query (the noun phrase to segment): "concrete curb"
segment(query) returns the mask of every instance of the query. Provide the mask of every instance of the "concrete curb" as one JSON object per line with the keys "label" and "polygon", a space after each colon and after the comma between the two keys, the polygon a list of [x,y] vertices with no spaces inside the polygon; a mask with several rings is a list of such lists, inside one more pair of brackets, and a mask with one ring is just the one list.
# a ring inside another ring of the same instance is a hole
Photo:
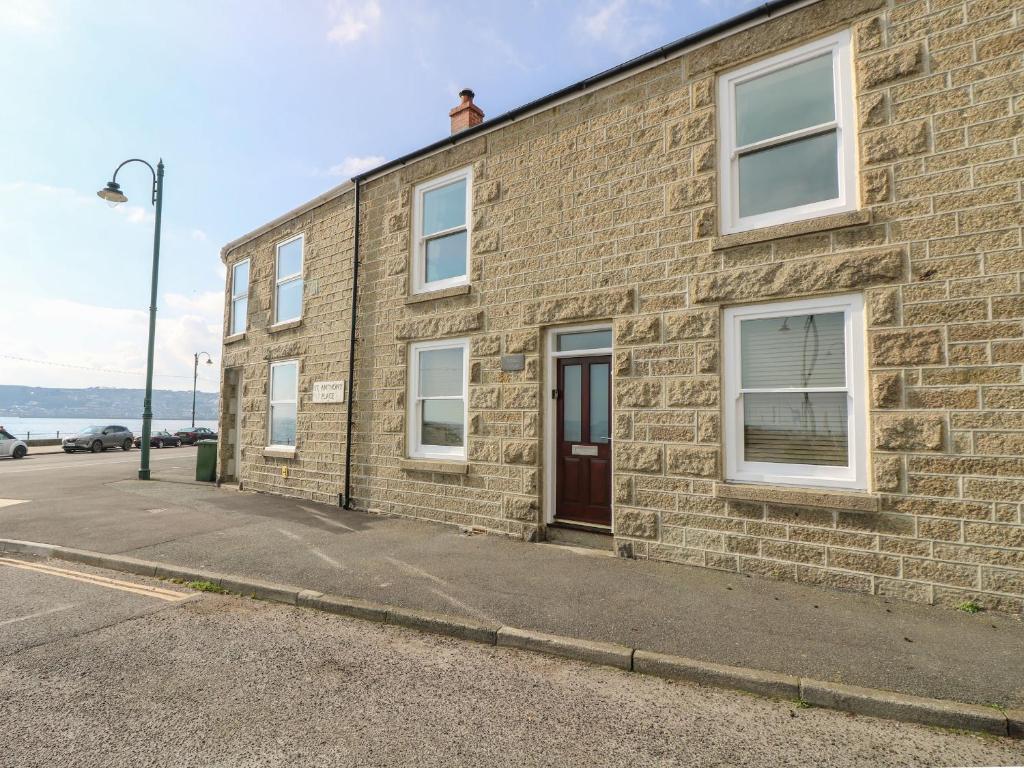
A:
{"label": "concrete curb", "polygon": [[708,686],[727,688],[749,692],[772,698],[795,700],[800,698],[800,679],[794,676],[748,668],[720,665],[698,660],[639,650],[633,654],[633,671],[668,678],[684,680]]}
{"label": "concrete curb", "polygon": [[263,581],[164,564],[118,555],[111,555],[34,542],[0,539],[0,552],[54,558],[137,575],[210,582],[240,594],[364,620],[380,622],[481,643],[571,658],[649,675],[748,692],[775,699],[800,700],[816,706],[870,716],[1024,739],[1024,709],[1000,710],[979,705],[913,696],[880,689],[859,687],[803,678],[757,669],[730,666],[605,643],[548,634],[432,612],[412,610]]}
{"label": "concrete curb", "polygon": [[501,627],[497,632],[497,645],[570,658],[627,670],[631,670],[634,649],[616,644],[581,640],[569,637],[542,633],[511,627]]}
{"label": "concrete curb", "polygon": [[309,590],[305,590],[298,595],[298,606],[369,621],[385,622],[387,617],[387,607],[385,606],[358,599],[320,593]]}
{"label": "concrete curb", "polygon": [[1009,725],[1007,716],[999,710],[990,707],[938,700],[879,690],[813,680],[800,680],[800,698],[814,705],[894,720],[903,720],[961,730],[979,731],[999,735],[1009,735]]}
{"label": "concrete curb", "polygon": [[386,617],[387,623],[427,632],[451,636],[457,638],[486,644],[495,645],[497,632],[501,625],[489,624],[438,613],[388,607]]}

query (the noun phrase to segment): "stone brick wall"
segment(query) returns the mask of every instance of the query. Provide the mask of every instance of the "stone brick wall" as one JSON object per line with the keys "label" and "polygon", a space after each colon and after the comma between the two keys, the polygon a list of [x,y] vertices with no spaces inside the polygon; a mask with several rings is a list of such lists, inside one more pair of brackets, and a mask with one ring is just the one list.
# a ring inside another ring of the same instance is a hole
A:
{"label": "stone brick wall", "polygon": [[[248,327],[243,338],[235,340],[228,336],[229,302],[225,307],[223,369],[240,373],[242,390],[241,465],[236,478],[246,490],[270,492],[336,504],[342,490],[345,440],[345,404],[313,404],[312,395],[313,382],[347,380],[352,268],[353,195],[350,191],[264,233],[226,254],[229,282],[232,263],[250,258]],[[269,364],[275,360],[300,359],[295,459],[263,456],[268,440]],[[302,321],[283,325],[281,330],[270,330],[275,276],[276,244],[299,233],[304,234],[304,283]],[[222,384],[219,452],[220,474],[224,476],[232,456],[230,434],[235,422],[229,410],[234,384],[225,376]]]}
{"label": "stone brick wall", "polygon": [[[611,321],[614,326],[614,530],[619,553],[951,605],[971,600],[999,610],[1020,611],[1024,594],[1024,312],[1022,226],[1024,219],[1024,13],[1017,2],[978,0],[821,0],[382,175],[365,184],[361,209],[361,263],[356,365],[353,497],[357,506],[535,538],[543,529],[544,337],[551,326],[582,321]],[[867,297],[871,492],[857,493],[722,483],[721,311],[724,306],[858,291]],[[850,26],[854,31],[861,210],[852,213],[725,237],[716,232],[716,73]],[[405,461],[406,346],[411,341],[464,336],[471,339],[468,470],[451,474],[441,465]],[[412,189],[419,182],[468,165],[474,169],[471,292],[408,304]],[[246,459],[245,470],[262,478],[267,490],[283,490],[267,462]],[[501,373],[499,355],[524,353],[524,371]],[[331,275],[347,276],[348,262],[338,259]],[[307,485],[295,482],[283,492],[305,493]]]}

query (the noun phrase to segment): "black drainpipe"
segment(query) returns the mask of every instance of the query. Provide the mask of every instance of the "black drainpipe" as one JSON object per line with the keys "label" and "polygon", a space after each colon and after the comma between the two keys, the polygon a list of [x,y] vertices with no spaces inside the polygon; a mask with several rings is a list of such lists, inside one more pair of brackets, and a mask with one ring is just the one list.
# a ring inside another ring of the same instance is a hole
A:
{"label": "black drainpipe", "polygon": [[359,273],[360,191],[360,178],[354,180],[354,211],[353,266],[351,306],[351,320],[349,346],[349,362],[346,410],[346,439],[345,458],[344,491],[340,498],[341,506],[346,509],[351,509],[351,478],[354,388],[354,374],[356,347],[358,277]]}

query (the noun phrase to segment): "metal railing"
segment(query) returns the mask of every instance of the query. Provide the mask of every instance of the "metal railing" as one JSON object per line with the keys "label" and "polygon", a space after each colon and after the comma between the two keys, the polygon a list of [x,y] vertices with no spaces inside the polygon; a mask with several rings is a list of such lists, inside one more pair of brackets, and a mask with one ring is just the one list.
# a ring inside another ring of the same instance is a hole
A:
{"label": "metal railing", "polygon": [[[55,432],[31,432],[31,431],[22,433],[14,432],[10,432],[15,438],[26,441],[34,439],[61,439],[61,433],[59,430]],[[74,434],[74,432],[69,433],[65,431],[64,435]]]}

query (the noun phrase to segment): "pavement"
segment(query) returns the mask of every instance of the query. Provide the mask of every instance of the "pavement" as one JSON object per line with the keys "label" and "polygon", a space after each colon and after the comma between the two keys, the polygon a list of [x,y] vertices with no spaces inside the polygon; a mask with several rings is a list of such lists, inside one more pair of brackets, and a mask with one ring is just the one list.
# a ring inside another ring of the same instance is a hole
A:
{"label": "pavement", "polygon": [[176,766],[497,766],[744,766],[1007,765],[1024,763],[1024,743],[845,714],[631,673],[601,666],[458,640],[256,600],[194,592],[178,585],[89,567],[26,557],[0,556],[0,766]]}
{"label": "pavement", "polygon": [[44,542],[266,580],[413,609],[430,610],[542,632],[613,643],[707,661],[941,699],[1018,708],[1024,704],[1024,626],[1019,618],[991,613],[971,615],[940,608],[670,564],[622,560],[594,551],[465,534],[449,526],[342,510],[333,506],[188,483],[194,454],[182,448],[153,453],[155,482],[131,480],[138,454],[43,456],[0,464],[0,496],[21,502],[0,507],[0,538]]}

